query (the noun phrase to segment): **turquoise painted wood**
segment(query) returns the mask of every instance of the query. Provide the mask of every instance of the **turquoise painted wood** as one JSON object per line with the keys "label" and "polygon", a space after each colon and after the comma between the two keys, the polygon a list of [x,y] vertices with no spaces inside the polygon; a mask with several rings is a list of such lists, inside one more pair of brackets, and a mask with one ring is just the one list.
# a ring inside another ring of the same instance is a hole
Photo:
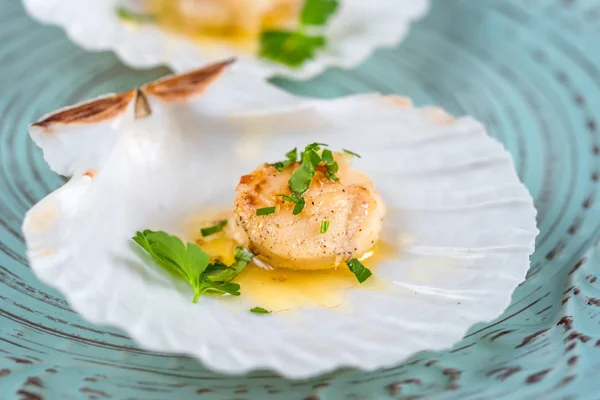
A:
{"label": "turquoise painted wood", "polygon": [[512,152],[518,172],[532,193],[539,211],[538,222],[541,231],[527,281],[515,291],[511,306],[495,321],[474,326],[463,340],[449,351],[417,354],[396,367],[367,374],[347,369],[306,381],[288,381],[264,370],[247,376],[226,376],[207,371],[196,360],[142,350],[118,330],[89,324],[72,311],[61,295],[38,282],[27,265],[20,226],[25,210],[64,181],[50,171],[27,134],[26,125],[52,109],[111,91],[123,91],[169,72],[165,69],[134,71],[122,65],[111,53],[88,54],[69,42],[61,30],[32,23],[17,0],[0,0],[0,399],[278,399],[333,400],[390,399],[600,399],[600,252],[592,249],[600,234],[600,137],[598,123],[600,104],[600,0],[437,0],[430,15],[414,27],[407,40],[397,48],[378,51],[368,62],[351,71],[331,70],[309,82],[292,82],[277,78],[272,82],[299,95],[327,97],[370,91],[408,95],[418,104],[437,103],[455,114],[473,114]]}

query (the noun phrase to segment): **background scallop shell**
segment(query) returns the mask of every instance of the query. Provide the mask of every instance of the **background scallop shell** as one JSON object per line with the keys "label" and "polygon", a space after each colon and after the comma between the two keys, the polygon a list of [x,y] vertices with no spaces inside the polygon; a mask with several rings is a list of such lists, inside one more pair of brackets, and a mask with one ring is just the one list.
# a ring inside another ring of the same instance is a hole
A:
{"label": "background scallop shell", "polygon": [[306,63],[299,69],[293,69],[274,63],[264,61],[226,47],[205,49],[199,45],[183,37],[168,33],[154,25],[131,26],[121,22],[114,11],[121,0],[23,0],[30,15],[41,22],[59,25],[65,30],[70,39],[86,49],[94,51],[112,50],[128,65],[138,68],[146,68],[166,65],[177,71],[185,71],[210,62],[233,56],[237,57],[248,67],[263,75],[279,74],[300,78],[311,77],[332,66],[348,68],[361,62],[377,47],[394,45],[400,42],[408,32],[411,22],[425,14],[429,7],[429,0],[379,0],[375,3],[358,0],[343,0],[338,11],[327,28],[329,46],[314,59]]}
{"label": "background scallop shell", "polygon": [[[393,364],[422,349],[445,349],[456,343],[475,322],[492,320],[507,307],[512,291],[525,277],[537,232],[532,199],[517,177],[509,155],[473,118],[454,118],[437,108],[415,108],[404,98],[365,94],[331,101],[296,99],[277,90],[234,71],[223,72],[227,62],[145,85],[141,89],[108,96],[53,113],[31,126],[30,132],[54,171],[73,176],[65,185],[43,199],[27,213],[23,227],[32,268],[41,279],[64,292],[74,309],[93,322],[118,326],[147,349],[194,355],[210,368],[234,374],[266,367],[292,378],[302,378],[350,365],[367,370]],[[363,157],[355,166],[370,175],[387,203],[386,239],[403,237],[403,255],[382,264],[377,273],[397,289],[386,293],[349,289],[347,296],[351,314],[323,308],[309,308],[266,316],[250,314],[243,298],[233,300],[242,306],[207,298],[193,305],[186,289],[145,266],[131,245],[132,232],[145,228],[182,232],[178,222],[204,207],[230,204],[237,178],[261,162],[278,159],[287,150],[314,140],[359,151]],[[236,86],[238,97],[230,95]],[[235,156],[239,148],[245,156]],[[250,152],[247,143],[256,144]]]}

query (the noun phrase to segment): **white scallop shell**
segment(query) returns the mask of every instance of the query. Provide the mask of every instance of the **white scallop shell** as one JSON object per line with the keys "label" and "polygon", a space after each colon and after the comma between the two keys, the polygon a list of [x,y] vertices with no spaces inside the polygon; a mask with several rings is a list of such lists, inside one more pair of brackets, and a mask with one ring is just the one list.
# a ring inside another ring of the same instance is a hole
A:
{"label": "white scallop shell", "polygon": [[408,33],[411,22],[423,16],[429,9],[429,0],[379,0],[375,3],[362,0],[343,0],[338,11],[327,26],[328,47],[315,58],[298,69],[289,68],[276,63],[269,62],[225,46],[218,48],[211,46],[209,50],[183,37],[171,34],[160,28],[152,25],[132,26],[125,24],[116,16],[115,9],[121,0],[23,0],[28,13],[40,22],[55,24],[64,28],[69,38],[87,50],[98,51],[112,50],[128,65],[138,68],[147,68],[166,65],[177,71],[186,71],[223,58],[236,57],[246,66],[265,76],[276,74],[298,78],[308,78],[316,75],[328,67],[350,68],[365,60],[377,47],[397,45]]}
{"label": "white scallop shell", "polygon": [[[492,320],[508,306],[512,292],[525,277],[537,232],[532,199],[516,175],[510,155],[486,133],[484,127],[469,117],[455,119],[437,108],[413,108],[406,99],[369,94],[329,101],[297,99],[263,83],[250,80],[221,64],[144,86],[140,90],[109,96],[54,113],[29,128],[54,172],[73,176],[64,186],[47,196],[27,213],[23,227],[33,270],[45,282],[63,291],[74,309],[93,322],[121,327],[146,349],[194,355],[212,370],[238,373],[269,367],[290,378],[301,378],[348,366],[371,370],[399,362],[417,351],[448,349],[476,322]],[[238,178],[266,160],[277,161],[288,149],[314,141],[329,143],[332,148],[352,148],[363,155],[354,165],[372,178],[390,209],[384,223],[386,239],[403,237],[403,254],[379,267],[376,273],[399,290],[377,292],[352,289],[346,292],[351,314],[324,308],[309,308],[263,316],[250,314],[242,296],[230,302],[206,297],[193,305],[189,288],[144,265],[129,239],[136,230],[147,228],[180,232],[179,221],[205,207],[230,205]]]}

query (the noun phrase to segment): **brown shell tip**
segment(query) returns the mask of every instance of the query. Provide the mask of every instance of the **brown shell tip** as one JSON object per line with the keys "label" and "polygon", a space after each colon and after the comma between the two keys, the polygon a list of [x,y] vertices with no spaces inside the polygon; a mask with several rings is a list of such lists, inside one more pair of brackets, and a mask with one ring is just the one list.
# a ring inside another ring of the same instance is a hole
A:
{"label": "brown shell tip", "polygon": [[115,117],[123,113],[136,94],[135,89],[130,91],[105,97],[90,101],[58,111],[33,124],[35,127],[47,128],[54,124],[61,124],[65,125],[72,124],[89,124],[104,121]]}
{"label": "brown shell tip", "polygon": [[218,78],[224,69],[233,63],[236,59],[232,58],[227,60],[212,64],[196,70],[181,74],[167,77],[151,83],[141,88],[144,92],[158,97],[165,101],[184,101],[193,96],[202,94],[213,81]]}
{"label": "brown shell tip", "polygon": [[143,91],[138,89],[136,92],[135,109],[135,119],[143,118],[148,116],[152,114],[151,108],[147,99]]}
{"label": "brown shell tip", "polygon": [[96,173],[96,171],[91,169],[87,171],[82,175],[84,176],[88,176],[88,177],[93,179],[95,177]]}

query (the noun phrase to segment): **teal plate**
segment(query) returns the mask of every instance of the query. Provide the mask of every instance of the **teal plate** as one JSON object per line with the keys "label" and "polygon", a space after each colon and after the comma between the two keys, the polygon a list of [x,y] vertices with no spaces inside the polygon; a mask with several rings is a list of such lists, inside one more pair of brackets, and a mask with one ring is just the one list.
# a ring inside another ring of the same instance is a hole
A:
{"label": "teal plate", "polygon": [[449,351],[419,353],[397,366],[371,373],[342,370],[310,380],[289,382],[266,370],[245,376],[227,376],[207,371],[197,360],[142,350],[118,330],[89,324],[73,312],[60,294],[40,283],[28,267],[20,227],[25,210],[65,181],[50,171],[26,131],[26,125],[48,111],[107,92],[127,90],[169,72],[165,68],[138,72],[125,67],[110,53],[89,54],[71,44],[57,27],[43,27],[30,20],[17,0],[0,0],[0,399],[267,399],[333,400],[390,399],[600,399],[600,373],[600,250],[592,250],[600,234],[600,141],[598,115],[600,108],[600,0],[437,0],[426,19],[415,25],[406,41],[397,48],[378,51],[368,62],[351,71],[331,70],[309,82],[292,82],[277,78],[272,82],[294,93],[308,96],[329,97],[371,91],[409,95],[418,104],[439,104],[456,115],[471,114],[484,123],[492,135],[502,141],[514,156],[516,168],[534,197],[541,231],[526,282],[515,291],[510,307],[493,323],[475,325],[463,340]]}

